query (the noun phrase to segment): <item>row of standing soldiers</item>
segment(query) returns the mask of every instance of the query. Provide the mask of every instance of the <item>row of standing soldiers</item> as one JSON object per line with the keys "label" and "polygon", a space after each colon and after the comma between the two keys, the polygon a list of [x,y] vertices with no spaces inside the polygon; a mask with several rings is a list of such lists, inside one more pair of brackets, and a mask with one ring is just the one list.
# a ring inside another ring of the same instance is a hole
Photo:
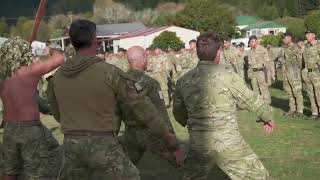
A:
{"label": "row of standing soldiers", "polygon": [[277,79],[277,70],[281,70],[282,74],[283,88],[288,95],[289,103],[289,111],[286,115],[293,117],[299,117],[303,116],[304,104],[303,105],[302,84],[304,83],[311,103],[312,119],[319,119],[320,87],[319,81],[320,75],[319,71],[320,55],[320,45],[316,39],[315,31],[309,30],[305,33],[306,37],[306,42],[303,40],[299,40],[295,45],[292,40],[292,34],[288,32],[282,35],[283,45],[279,48],[273,48],[270,42],[266,48],[258,44],[258,40],[256,36],[251,36],[249,39],[250,50],[245,51],[244,44],[239,44],[238,49],[231,45],[230,39],[224,40],[224,45],[221,63],[225,63],[226,68],[232,69],[242,77],[245,79],[248,84],[256,93],[261,94],[265,101],[271,104],[271,97],[268,87],[272,85]]}

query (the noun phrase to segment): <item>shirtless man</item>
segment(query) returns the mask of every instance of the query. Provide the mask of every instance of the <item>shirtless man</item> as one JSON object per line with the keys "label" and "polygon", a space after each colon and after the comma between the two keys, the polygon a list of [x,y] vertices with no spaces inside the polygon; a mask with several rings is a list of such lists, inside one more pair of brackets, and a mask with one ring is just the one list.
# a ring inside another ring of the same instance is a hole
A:
{"label": "shirtless man", "polygon": [[27,42],[19,38],[15,38],[7,41],[2,45],[0,51],[1,63],[5,63],[3,66],[9,65],[12,72],[9,72],[7,76],[2,76],[2,80],[0,83],[0,97],[3,103],[3,111],[4,133],[3,137],[4,153],[4,168],[3,173],[4,175],[3,180],[16,180],[18,175],[28,179],[52,179],[56,178],[57,172],[48,167],[51,163],[48,159],[54,155],[50,154],[49,149],[59,144],[53,137],[51,133],[40,123],[40,116],[37,99],[37,87],[40,77],[56,68],[64,62],[64,55],[57,51],[52,51],[47,61],[40,61],[32,63],[31,47]]}

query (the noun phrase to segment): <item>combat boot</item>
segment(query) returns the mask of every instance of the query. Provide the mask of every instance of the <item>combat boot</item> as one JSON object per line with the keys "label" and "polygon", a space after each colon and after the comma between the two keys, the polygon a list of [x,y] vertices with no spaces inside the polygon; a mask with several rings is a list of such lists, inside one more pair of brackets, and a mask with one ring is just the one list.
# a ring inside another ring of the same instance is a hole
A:
{"label": "combat boot", "polygon": [[314,120],[318,120],[319,116],[320,115],[311,115],[309,118],[309,119]]}

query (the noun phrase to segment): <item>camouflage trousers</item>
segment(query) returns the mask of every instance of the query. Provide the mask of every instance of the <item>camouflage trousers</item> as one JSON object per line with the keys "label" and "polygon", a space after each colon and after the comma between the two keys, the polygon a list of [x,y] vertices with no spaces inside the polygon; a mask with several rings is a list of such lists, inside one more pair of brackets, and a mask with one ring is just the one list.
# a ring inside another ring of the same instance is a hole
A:
{"label": "camouflage trousers", "polygon": [[29,121],[31,122],[9,123],[5,123],[4,130],[3,141],[4,161],[4,165],[3,174],[11,176],[19,176],[19,179],[36,180],[41,180],[56,179],[58,175],[59,169],[61,165],[61,161],[60,150],[58,142],[53,137],[50,131],[42,125],[40,121]]}
{"label": "camouflage trousers", "polygon": [[140,180],[139,171],[132,163],[124,152],[116,137],[113,135],[105,135],[94,136],[90,135],[65,135],[63,147],[63,166],[60,175],[59,179],[66,180],[90,180],[88,179],[97,180]]}
{"label": "camouflage trousers", "polygon": [[269,179],[269,174],[257,156],[245,141],[237,129],[229,129],[224,131],[220,130],[212,132],[210,131],[197,131],[191,130],[189,138],[189,150],[187,158],[185,162],[184,171],[184,180],[207,180],[208,171],[216,164],[233,180],[265,180]]}
{"label": "camouflage trousers", "polygon": [[318,116],[320,111],[320,74],[319,70],[317,70],[310,72],[309,73],[307,69],[303,69],[305,70],[302,70],[302,77],[307,87],[307,91],[311,104],[312,115]]}
{"label": "camouflage trousers", "polygon": [[266,62],[265,64],[267,75],[266,74],[267,79],[266,82],[267,80],[267,85],[270,86],[271,86],[273,81],[275,81],[275,74],[276,74],[275,70],[275,66],[273,61],[268,61],[270,62]]}
{"label": "camouflage trousers", "polygon": [[284,71],[283,78],[283,87],[286,92],[288,95],[290,112],[296,112],[303,113],[304,106],[303,104],[302,85],[301,75],[301,71],[299,69],[295,71],[291,70],[292,71]]}
{"label": "camouflage trousers", "polygon": [[261,95],[265,101],[269,104],[271,104],[271,98],[267,83],[266,84],[266,79],[264,71],[256,71],[255,73],[254,71],[251,79],[251,83],[253,91]]}
{"label": "camouflage trousers", "polygon": [[149,151],[166,160],[173,166],[176,164],[175,159],[174,152],[168,148],[168,146],[166,142],[160,137],[153,135],[149,129],[143,126],[130,126],[126,128],[124,136],[124,137],[121,138],[121,144],[123,145],[127,152],[132,162],[136,165],[142,157],[146,150],[150,150]]}

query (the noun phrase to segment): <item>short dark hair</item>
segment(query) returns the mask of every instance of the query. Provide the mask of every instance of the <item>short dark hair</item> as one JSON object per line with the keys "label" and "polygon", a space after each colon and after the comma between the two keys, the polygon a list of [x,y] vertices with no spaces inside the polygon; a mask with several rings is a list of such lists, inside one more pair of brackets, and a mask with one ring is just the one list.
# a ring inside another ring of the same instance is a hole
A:
{"label": "short dark hair", "polygon": [[221,39],[218,34],[211,32],[207,32],[209,33],[204,33],[200,35],[197,39],[197,54],[199,59],[202,60],[211,60],[213,61],[216,57],[217,53],[221,46]]}
{"label": "short dark hair", "polygon": [[123,48],[119,48],[118,51],[118,52],[122,52],[126,53],[127,50]]}
{"label": "short dark hair", "polygon": [[197,43],[197,40],[193,39],[189,41],[189,45],[192,43]]}
{"label": "short dark hair", "polygon": [[75,49],[87,48],[91,46],[92,45],[93,37],[94,36],[96,35],[96,24],[93,22],[86,20],[77,20],[73,22],[72,23],[69,30],[69,32],[70,40]]}

